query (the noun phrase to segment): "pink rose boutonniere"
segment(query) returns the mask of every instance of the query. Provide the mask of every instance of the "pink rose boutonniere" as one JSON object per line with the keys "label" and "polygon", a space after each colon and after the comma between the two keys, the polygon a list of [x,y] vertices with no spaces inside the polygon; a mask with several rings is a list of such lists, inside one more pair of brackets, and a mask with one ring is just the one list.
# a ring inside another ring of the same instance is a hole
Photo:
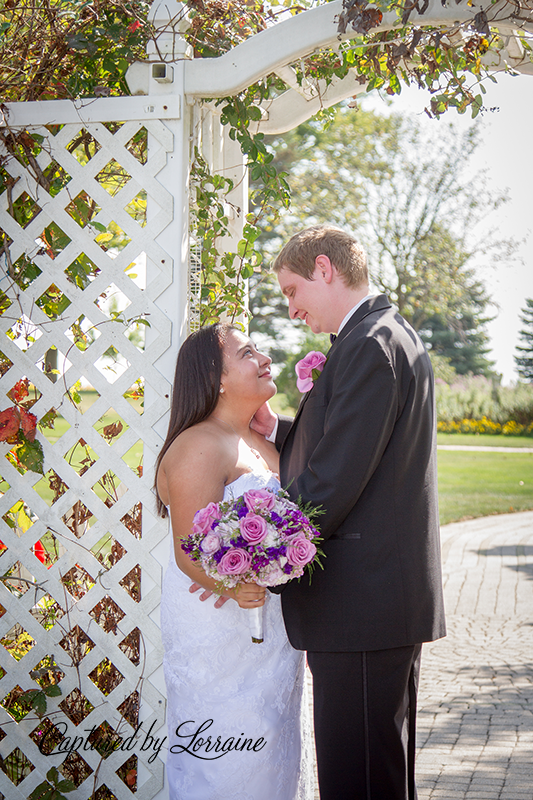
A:
{"label": "pink rose boutonniere", "polygon": [[297,387],[300,392],[304,393],[310,390],[313,386],[315,380],[317,380],[324,367],[328,357],[319,351],[310,351],[306,356],[295,365],[295,370],[297,377]]}

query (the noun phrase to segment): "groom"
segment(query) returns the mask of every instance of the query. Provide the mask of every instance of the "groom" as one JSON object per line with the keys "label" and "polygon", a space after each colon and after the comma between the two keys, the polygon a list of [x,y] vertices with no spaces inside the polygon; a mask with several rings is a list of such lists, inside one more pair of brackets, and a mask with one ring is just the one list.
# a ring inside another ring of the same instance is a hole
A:
{"label": "groom", "polygon": [[295,648],[306,651],[313,678],[315,731],[321,800],[415,800],[414,771],[416,703],[421,643],[445,636],[438,524],[434,392],[431,364],[420,338],[383,295],[370,296],[365,253],[352,235],[332,226],[315,226],[293,236],[278,255],[273,267],[289,305],[290,319],[301,318],[315,332],[336,334],[323,370],[301,402],[294,420],[278,417],[263,406],[252,425],[277,443],[281,461],[281,482],[291,494],[326,510],[319,520],[325,555],[324,570],[316,569],[310,586],[306,578],[282,587],[282,606],[288,637]]}

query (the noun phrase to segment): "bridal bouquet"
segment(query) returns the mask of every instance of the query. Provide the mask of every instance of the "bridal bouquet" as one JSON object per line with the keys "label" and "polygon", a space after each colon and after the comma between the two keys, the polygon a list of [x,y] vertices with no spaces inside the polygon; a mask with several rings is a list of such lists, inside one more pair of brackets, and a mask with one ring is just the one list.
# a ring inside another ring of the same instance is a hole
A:
{"label": "bridal bouquet", "polygon": [[[315,565],[321,566],[318,556],[323,554],[317,548],[319,533],[311,520],[321,512],[308,506],[302,507],[291,501],[285,490],[256,489],[247,491],[237,498],[210,504],[195,514],[192,533],[181,541],[181,547],[195,563],[202,567],[206,574],[226,588],[233,588],[242,583],[253,582],[266,587],[278,586],[303,575],[306,567],[310,576]],[[252,634],[252,641],[262,642],[262,608],[250,610],[256,624]]]}

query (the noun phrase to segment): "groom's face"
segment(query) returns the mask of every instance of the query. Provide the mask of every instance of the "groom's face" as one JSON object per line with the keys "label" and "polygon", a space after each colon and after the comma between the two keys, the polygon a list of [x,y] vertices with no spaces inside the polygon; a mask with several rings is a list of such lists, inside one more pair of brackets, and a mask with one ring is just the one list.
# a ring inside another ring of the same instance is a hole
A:
{"label": "groom's face", "polygon": [[329,320],[330,314],[327,287],[320,269],[316,267],[311,281],[285,267],[283,267],[277,275],[281,290],[288,300],[290,318],[294,320],[300,318],[310,327],[313,333],[332,332],[333,328]]}

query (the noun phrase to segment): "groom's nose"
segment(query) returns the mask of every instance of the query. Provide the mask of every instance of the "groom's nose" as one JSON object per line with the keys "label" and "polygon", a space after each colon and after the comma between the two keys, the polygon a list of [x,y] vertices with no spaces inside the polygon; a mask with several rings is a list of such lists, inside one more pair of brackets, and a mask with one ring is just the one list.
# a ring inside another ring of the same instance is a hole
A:
{"label": "groom's nose", "polygon": [[296,319],[298,315],[298,310],[295,306],[292,300],[292,298],[289,298],[289,315],[290,319]]}

